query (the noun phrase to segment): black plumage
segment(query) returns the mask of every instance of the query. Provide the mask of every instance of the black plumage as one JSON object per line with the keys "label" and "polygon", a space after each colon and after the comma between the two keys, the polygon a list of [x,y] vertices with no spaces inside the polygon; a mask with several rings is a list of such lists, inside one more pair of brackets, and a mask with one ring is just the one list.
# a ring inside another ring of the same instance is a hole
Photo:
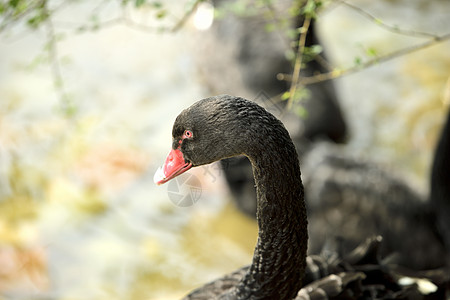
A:
{"label": "black plumage", "polygon": [[339,241],[342,252],[350,251],[366,237],[372,235],[382,235],[384,240],[380,253],[384,256],[391,255],[391,261],[409,268],[424,270],[449,265],[450,259],[450,126],[450,114],[447,114],[447,120],[441,132],[434,155],[430,179],[430,195],[421,195],[404,179],[391,170],[386,169],[368,161],[353,159],[342,153],[339,148],[328,144],[315,147],[305,156],[303,165],[304,180],[310,225],[309,230],[312,237],[310,241],[310,252],[318,253],[327,240]]}
{"label": "black plumage", "polygon": [[[277,299],[282,300],[299,299],[369,299],[374,298],[397,299],[425,299],[416,286],[404,288],[397,282],[402,273],[381,263],[378,250],[381,242],[381,237],[368,238],[363,244],[347,255],[341,257],[333,255],[326,257],[306,256],[308,239],[306,211],[302,181],[297,153],[289,135],[282,123],[271,114],[253,102],[237,97],[222,95],[201,100],[181,112],[176,119],[173,129],[173,152],[181,151],[183,157],[182,166],[198,166],[210,163],[219,159],[243,154],[247,156],[252,164],[256,184],[257,202],[258,239],[251,264],[195,290],[184,298],[188,300],[215,299]],[[445,294],[445,287],[449,278],[439,272],[439,295]],[[172,174],[157,178],[156,183],[165,183]]]}
{"label": "black plumage", "polygon": [[182,112],[176,119],[173,129],[174,144],[177,148],[183,132],[187,129],[192,130],[195,138],[182,141],[181,148],[185,161],[191,162],[195,167],[225,158],[243,154],[251,160],[255,177],[258,203],[257,216],[259,233],[252,263],[239,282],[228,290],[217,299],[293,299],[300,289],[306,263],[307,233],[306,209],[304,203],[299,164],[296,151],[287,131],[281,122],[259,105],[244,99],[227,96],[219,96],[201,100]]}

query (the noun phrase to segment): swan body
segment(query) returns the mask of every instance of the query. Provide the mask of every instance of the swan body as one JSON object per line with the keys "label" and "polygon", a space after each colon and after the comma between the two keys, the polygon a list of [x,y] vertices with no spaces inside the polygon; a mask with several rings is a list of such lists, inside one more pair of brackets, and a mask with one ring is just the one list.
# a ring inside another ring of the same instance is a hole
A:
{"label": "swan body", "polygon": [[328,241],[337,241],[343,253],[350,251],[368,236],[375,235],[383,235],[383,243],[379,253],[383,256],[391,255],[392,262],[413,269],[422,270],[441,267],[445,265],[445,257],[449,255],[449,250],[444,243],[444,238],[435,223],[439,218],[425,195],[418,193],[416,189],[406,181],[392,171],[367,161],[352,159],[342,153],[338,147],[324,144],[315,147],[304,157],[303,172],[308,175],[303,177],[306,192],[305,196],[308,206],[309,232],[312,237],[309,244],[311,253],[318,253]]}
{"label": "swan body", "polygon": [[450,266],[450,112],[449,110],[435,150],[431,171],[429,196],[419,194],[412,186],[391,172],[367,161],[357,161],[341,154],[337,146],[324,145],[312,149],[304,159],[304,173],[308,174],[304,179],[310,224],[310,234],[315,237],[309,242],[312,252],[319,251],[327,239],[340,237],[342,249],[345,252],[354,247],[366,237],[375,234],[382,235],[384,240],[381,255],[396,254],[392,259],[397,264],[418,270],[422,270]]}

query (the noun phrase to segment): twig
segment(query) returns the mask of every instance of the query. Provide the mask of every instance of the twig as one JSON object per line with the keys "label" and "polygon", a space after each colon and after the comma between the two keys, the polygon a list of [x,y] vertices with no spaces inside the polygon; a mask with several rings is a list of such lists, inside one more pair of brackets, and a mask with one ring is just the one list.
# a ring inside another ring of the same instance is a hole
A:
{"label": "twig", "polygon": [[[112,20],[115,22],[110,22],[108,25],[122,24],[128,27],[129,28],[148,33],[159,33],[168,31],[170,30],[166,27],[157,27],[141,24],[135,21],[128,17],[125,17],[118,20]],[[98,27],[103,29],[103,24],[102,22],[102,27]]]}
{"label": "twig", "polygon": [[314,59],[320,66],[329,71],[331,71],[333,68],[329,61],[328,61],[320,54],[318,54],[314,56]]}
{"label": "twig", "polygon": [[412,30],[401,29],[401,28],[383,22],[381,19],[374,16],[368,12],[363,9],[359,7],[349,3],[343,0],[334,0],[337,2],[353,10],[368,19],[372,21],[377,25],[388,31],[398,34],[415,37],[434,38],[438,38],[438,36],[430,33]]}
{"label": "twig", "polygon": [[102,8],[110,3],[110,1],[106,0],[101,0],[99,4],[92,10],[92,14],[98,13]]}
{"label": "twig", "polygon": [[[136,22],[130,17],[127,15],[124,9],[121,20],[124,25],[130,28],[149,33],[156,33],[169,32],[174,33],[180,30],[185,24],[189,19],[191,15],[195,12],[199,4],[205,0],[196,0],[190,8],[185,13],[179,21],[175,23],[172,27],[165,26],[157,27],[144,25],[140,23]],[[113,21],[117,22],[117,18]],[[113,24],[108,24],[111,25]]]}
{"label": "twig", "polygon": [[297,89],[298,86],[302,62],[303,53],[305,48],[306,38],[309,28],[311,21],[311,17],[305,14],[305,17],[299,38],[297,55],[292,76],[292,80],[289,92],[289,98],[287,108],[289,111],[292,107]]}
{"label": "twig", "polygon": [[312,84],[332,79],[338,78],[355,73],[373,66],[379,64],[386,62],[405,55],[410,54],[437,44],[444,41],[450,40],[450,32],[441,36],[436,36],[432,39],[426,42],[410,47],[401,49],[380,57],[377,57],[359,65],[355,66],[342,70],[336,70],[312,76],[304,77],[299,80],[288,74],[278,74],[277,77],[280,80],[284,80],[294,82],[298,81],[297,85],[305,85]]}

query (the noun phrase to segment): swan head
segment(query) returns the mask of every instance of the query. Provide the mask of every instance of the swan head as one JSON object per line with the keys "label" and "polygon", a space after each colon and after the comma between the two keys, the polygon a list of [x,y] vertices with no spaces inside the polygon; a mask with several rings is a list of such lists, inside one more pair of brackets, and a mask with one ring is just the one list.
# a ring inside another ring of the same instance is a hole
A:
{"label": "swan head", "polygon": [[265,126],[261,126],[261,120],[270,119],[276,119],[263,108],[255,103],[242,98],[225,95],[221,95],[200,100],[181,112],[177,117],[174,123],[172,133],[172,148],[163,166],[155,173],[154,180],[155,184],[162,184],[194,167],[212,163],[219,160],[243,154],[245,155],[257,148],[264,147],[263,141],[265,133]]}

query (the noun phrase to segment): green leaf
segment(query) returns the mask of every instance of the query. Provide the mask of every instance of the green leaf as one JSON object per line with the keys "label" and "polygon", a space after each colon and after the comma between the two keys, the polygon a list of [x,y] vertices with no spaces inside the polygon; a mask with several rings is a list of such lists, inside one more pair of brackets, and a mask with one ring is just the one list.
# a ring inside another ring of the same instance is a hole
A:
{"label": "green leaf", "polygon": [[79,26],[76,30],[77,32],[82,33],[87,31],[87,27],[84,25]]}
{"label": "green leaf", "polygon": [[256,2],[256,6],[257,5],[260,7],[265,7],[273,5],[273,0],[257,0]]}
{"label": "green leaf", "polygon": [[21,1],[22,0],[10,0],[9,2],[9,6],[13,8],[16,8]]}
{"label": "green leaf", "polygon": [[161,6],[163,6],[161,2],[157,1],[155,1],[151,3],[152,7],[155,8],[159,9],[163,7]]}
{"label": "green leaf", "polygon": [[48,19],[48,15],[44,9],[37,9],[36,13],[37,14],[27,19],[27,25],[34,29],[38,28],[40,24]]}
{"label": "green leaf", "polygon": [[366,50],[366,54],[370,57],[376,57],[378,54],[377,50],[374,48],[369,48]]}
{"label": "green leaf", "polygon": [[266,23],[265,26],[265,31],[268,32],[274,32],[276,29],[276,24],[274,23]]}
{"label": "green leaf", "polygon": [[303,8],[303,13],[306,17],[315,18],[317,17],[316,10],[317,10],[317,6],[315,0],[308,0],[308,1],[304,7]]}
{"label": "green leaf", "polygon": [[306,47],[304,48],[303,55],[303,61],[306,63],[311,61],[315,59],[317,55],[321,53],[323,50],[323,48],[319,45],[311,45],[313,46]]}
{"label": "green leaf", "polygon": [[135,7],[139,8],[141,6],[144,4],[145,4],[146,0],[135,0]]}
{"label": "green leaf", "polygon": [[288,12],[290,16],[295,17],[299,16],[302,12],[302,9],[304,5],[305,0],[298,0],[293,2],[290,8],[289,6]]}
{"label": "green leaf", "polygon": [[313,45],[310,47],[309,48],[311,52],[312,53],[316,55],[320,54],[321,52],[322,54],[323,48],[321,45]]}
{"label": "green leaf", "polygon": [[224,17],[228,14],[227,13],[223,8],[222,10],[219,6],[219,8],[214,8],[214,19],[221,19],[226,18]]}
{"label": "green leaf", "polygon": [[301,88],[297,88],[293,99],[294,103],[298,103],[310,97],[310,93],[309,89],[308,89],[304,87],[299,87]]}
{"label": "green leaf", "polygon": [[[12,14],[12,16],[16,17],[20,15],[27,10],[29,6],[28,2],[20,0],[16,1],[11,1],[7,4],[3,4],[5,14],[7,12],[8,12]],[[36,9],[42,8],[42,5],[38,5],[37,4]]]}
{"label": "green leaf", "polygon": [[308,116],[308,112],[307,111],[303,105],[297,105],[295,109],[295,113],[299,116],[304,119]]}
{"label": "green leaf", "polygon": [[305,47],[304,50],[304,55],[307,54],[305,55],[311,56],[315,56],[319,54],[323,51],[323,49],[321,45],[311,45],[313,46]]}
{"label": "green leaf", "polygon": [[289,49],[285,51],[285,58],[289,61],[293,61],[295,59],[296,55],[293,49]]}
{"label": "green leaf", "polygon": [[285,101],[289,99],[290,97],[290,93],[291,92],[287,91],[283,93],[281,97],[281,100]]}
{"label": "green leaf", "polygon": [[285,33],[286,33],[286,35],[289,39],[293,40],[297,38],[298,34],[298,33],[297,29],[292,28],[288,28]]}
{"label": "green leaf", "polygon": [[354,60],[355,65],[361,65],[362,61],[361,57],[355,57]]}
{"label": "green leaf", "polygon": [[91,23],[90,26],[90,30],[93,30],[94,31],[99,29],[100,27],[100,21],[98,15],[91,15],[90,18]]}
{"label": "green leaf", "polygon": [[167,14],[167,12],[164,8],[163,10],[158,11],[156,15],[157,18],[160,19],[164,18]]}
{"label": "green leaf", "polygon": [[79,109],[73,99],[73,96],[66,94],[62,94],[61,97],[59,107],[60,112],[64,115],[69,118],[75,116],[77,113]]}

